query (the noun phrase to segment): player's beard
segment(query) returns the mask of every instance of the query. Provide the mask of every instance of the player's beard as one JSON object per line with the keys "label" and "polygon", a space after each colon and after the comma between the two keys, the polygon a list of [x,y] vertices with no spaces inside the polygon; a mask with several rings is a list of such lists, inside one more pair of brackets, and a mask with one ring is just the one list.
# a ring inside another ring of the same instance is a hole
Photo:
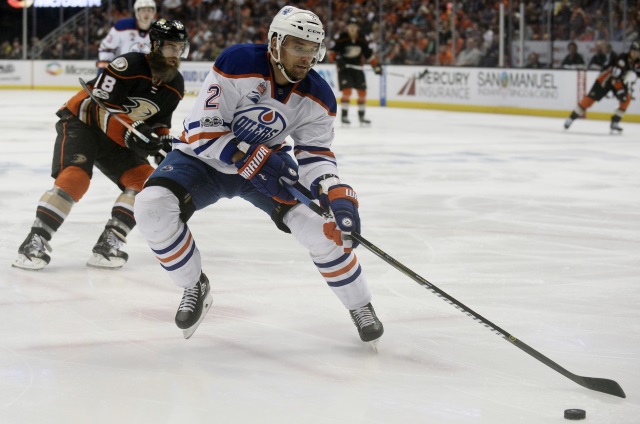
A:
{"label": "player's beard", "polygon": [[152,72],[153,77],[164,82],[169,82],[173,80],[177,75],[179,71],[180,62],[180,58],[175,58],[176,62],[175,65],[170,64],[164,56],[160,54],[155,52],[148,53],[148,62]]}
{"label": "player's beard", "polygon": [[294,65],[289,66],[291,67],[285,67],[283,66],[285,71],[289,77],[290,78],[295,81],[299,81],[303,79],[308,75],[309,69],[304,69],[304,70],[294,66]]}

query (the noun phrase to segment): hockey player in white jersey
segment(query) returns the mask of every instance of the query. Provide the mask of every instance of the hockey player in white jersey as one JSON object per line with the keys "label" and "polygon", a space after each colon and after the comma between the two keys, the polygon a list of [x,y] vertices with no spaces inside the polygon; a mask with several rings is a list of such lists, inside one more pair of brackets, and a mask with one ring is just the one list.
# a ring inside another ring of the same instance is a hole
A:
{"label": "hockey player in white jersey", "polygon": [[[188,339],[203,319],[212,302],[208,278],[203,272],[200,253],[187,222],[193,213],[215,203],[221,198],[240,197],[268,214],[280,230],[291,234],[309,251],[311,259],[326,282],[350,313],[362,341],[375,342],[384,332],[371,304],[371,296],[364,274],[353,250],[358,244],[348,236],[351,231],[361,231],[357,196],[354,190],[340,179],[335,156],[331,150],[337,106],[335,96],[329,86],[312,67],[322,59],[325,53],[323,25],[314,13],[285,5],[274,18],[268,31],[269,45],[248,44],[231,46],[218,57],[203,85],[195,105],[184,121],[184,132],[162,164],[150,177],[141,193],[137,196],[134,210],[139,229],[163,267],[178,286],[185,290],[174,321]],[[327,222],[295,199],[283,185],[301,182],[323,206],[331,208],[336,221]],[[288,137],[293,140],[296,161],[289,153],[292,147],[284,141]]]}
{"label": "hockey player in white jersey", "polygon": [[156,11],[156,5],[154,0],[136,0],[134,6],[135,18],[125,18],[118,20],[100,44],[99,49],[99,57],[96,65],[100,74],[114,58],[126,53],[133,52],[149,53],[151,49],[149,35],[149,31],[151,24],[155,19]]}

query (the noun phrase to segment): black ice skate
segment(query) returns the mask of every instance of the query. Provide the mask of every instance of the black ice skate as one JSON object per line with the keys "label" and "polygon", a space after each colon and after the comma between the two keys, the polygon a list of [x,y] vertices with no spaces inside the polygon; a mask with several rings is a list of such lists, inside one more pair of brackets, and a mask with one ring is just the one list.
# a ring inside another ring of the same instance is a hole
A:
{"label": "black ice skate", "polygon": [[366,126],[371,125],[371,121],[365,118],[364,112],[360,112],[360,110],[358,114],[359,116],[359,121],[361,126]]}
{"label": "black ice skate", "polygon": [[623,128],[619,126],[619,121],[616,121],[612,120],[611,123],[610,128],[611,134],[621,134],[623,130]]}
{"label": "black ice skate", "polygon": [[363,342],[369,342],[374,350],[377,351],[377,340],[383,335],[384,329],[382,324],[377,317],[373,307],[370,302],[368,304],[354,310],[349,311],[353,322],[358,330],[359,336]]}
{"label": "black ice skate", "polygon": [[193,287],[185,289],[182,299],[175,317],[175,322],[178,327],[183,330],[184,339],[189,339],[193,334],[206,315],[212,303],[212,297],[210,293],[210,287],[208,279],[204,273],[201,273],[199,280]]}
{"label": "black ice skate", "polygon": [[344,125],[350,125],[351,123],[351,122],[346,115],[343,115],[341,119],[341,123]]}
{"label": "black ice skate", "polygon": [[47,240],[42,236],[32,231],[28,235],[24,241],[20,246],[18,252],[19,256],[11,266],[28,270],[40,270],[50,263],[50,257],[46,252],[51,252],[52,250]]}
{"label": "black ice skate", "polygon": [[576,119],[580,116],[576,111],[572,111],[572,112],[569,117],[568,117],[564,123],[564,127],[565,129],[569,129],[569,128],[575,120]]}
{"label": "black ice skate", "polygon": [[106,228],[101,235],[92,250],[92,255],[87,262],[87,266],[100,268],[115,269],[121,268],[128,261],[128,253],[119,250],[126,241],[125,236],[113,228]]}

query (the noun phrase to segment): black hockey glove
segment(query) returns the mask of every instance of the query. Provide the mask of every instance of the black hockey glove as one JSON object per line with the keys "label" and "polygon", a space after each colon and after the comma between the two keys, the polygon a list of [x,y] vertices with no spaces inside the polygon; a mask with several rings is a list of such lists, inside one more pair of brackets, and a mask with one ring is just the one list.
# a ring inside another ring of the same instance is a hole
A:
{"label": "black hockey glove", "polygon": [[626,85],[620,80],[614,80],[613,84],[612,85],[612,90],[615,96],[620,102],[624,102],[627,100],[628,92]]}
{"label": "black hockey glove", "polygon": [[152,128],[142,121],[136,121],[131,126],[150,140],[146,142],[134,134],[131,130],[127,129],[124,135],[124,140],[126,147],[132,150],[140,156],[145,157],[149,155],[155,155],[163,146],[163,145],[158,135],[153,132]]}
{"label": "black hockey glove", "polygon": [[162,144],[162,149],[154,155],[154,162],[159,166],[166,156],[172,149],[173,137],[170,135],[163,135],[159,137]]}
{"label": "black hockey glove", "polygon": [[376,75],[381,75],[383,70],[382,71],[382,66],[378,64],[374,65],[372,65],[373,70]]}
{"label": "black hockey glove", "polygon": [[627,100],[628,92],[628,91],[625,85],[621,88],[616,90],[614,93],[616,97],[620,102],[624,102]]}

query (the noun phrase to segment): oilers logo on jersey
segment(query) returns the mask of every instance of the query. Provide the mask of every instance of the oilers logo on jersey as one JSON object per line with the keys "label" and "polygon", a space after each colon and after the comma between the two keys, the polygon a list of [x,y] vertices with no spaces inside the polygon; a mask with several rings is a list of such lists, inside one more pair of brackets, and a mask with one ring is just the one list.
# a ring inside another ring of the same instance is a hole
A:
{"label": "oilers logo on jersey", "polygon": [[231,128],[237,139],[250,144],[265,143],[274,139],[284,132],[287,127],[287,123],[284,115],[274,109],[262,106],[257,106],[242,110],[235,113]]}

